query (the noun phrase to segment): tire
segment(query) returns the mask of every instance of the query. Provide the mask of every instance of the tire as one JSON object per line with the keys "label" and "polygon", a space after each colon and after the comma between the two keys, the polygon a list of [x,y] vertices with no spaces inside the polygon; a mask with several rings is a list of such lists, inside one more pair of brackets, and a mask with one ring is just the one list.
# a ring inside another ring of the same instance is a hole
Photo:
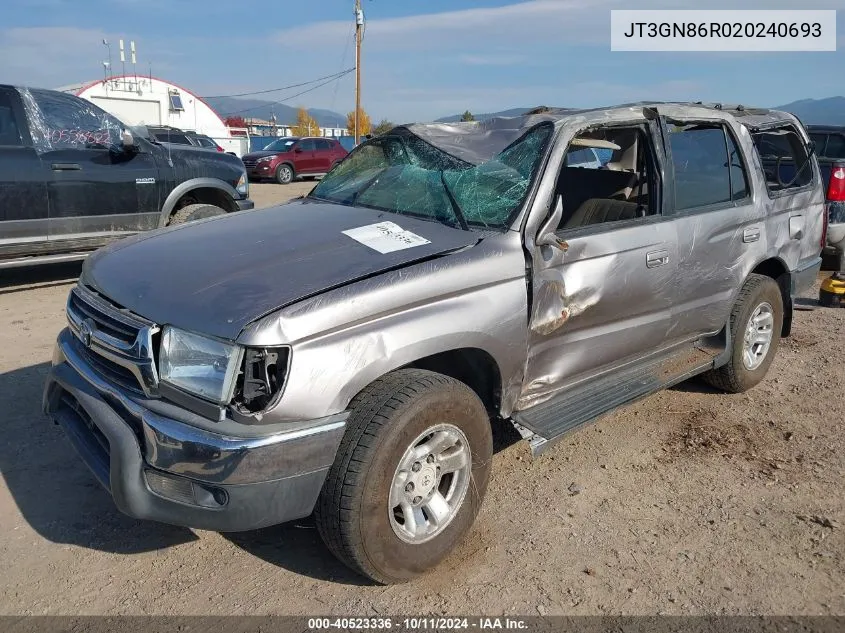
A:
{"label": "tire", "polygon": [[275,174],[276,182],[280,184],[290,184],[295,179],[295,173],[293,167],[288,164],[282,164],[277,167]]}
{"label": "tire", "polygon": [[[432,568],[445,558],[464,537],[474,521],[486,492],[492,459],[492,436],[489,418],[482,402],[468,386],[452,378],[426,370],[403,369],[379,378],[353,399],[346,431],[317,503],[315,514],[317,528],[328,549],[351,569],[381,584],[405,582]],[[415,478],[419,487],[409,492],[411,481],[394,489],[410,508],[413,491],[433,501],[438,494],[444,499],[451,498],[450,514],[439,527],[424,514],[422,525],[435,530],[422,542],[411,542],[398,534],[410,525],[403,513],[394,514],[390,497],[393,481],[403,473]],[[461,440],[429,462],[423,457],[410,457],[419,461],[403,472],[399,468],[410,454],[409,450],[431,431],[444,438],[443,446],[459,435]],[[455,456],[460,453],[461,471],[440,475],[439,465],[446,471],[450,466],[443,456]]]}
{"label": "tire", "polygon": [[167,225],[176,225],[226,214],[225,210],[214,205],[201,203],[187,205],[172,214]]}
{"label": "tire", "polygon": [[[711,385],[721,390],[731,393],[739,393],[747,391],[763,380],[777,352],[783,324],[783,300],[779,286],[774,280],[767,276],[752,274],[746,281],[731,312],[729,322],[732,350],[730,361],[725,366],[703,373],[702,378]],[[760,323],[770,320],[771,334],[770,342],[764,353],[758,346],[757,356],[759,364],[748,364],[746,356],[746,333],[750,334],[749,329],[751,317],[761,315],[760,309],[764,312],[770,310],[770,319],[759,319]]]}

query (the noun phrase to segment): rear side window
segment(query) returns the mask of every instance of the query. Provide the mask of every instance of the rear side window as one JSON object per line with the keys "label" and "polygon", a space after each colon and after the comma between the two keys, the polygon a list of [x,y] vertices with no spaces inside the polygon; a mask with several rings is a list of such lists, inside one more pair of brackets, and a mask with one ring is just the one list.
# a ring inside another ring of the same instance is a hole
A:
{"label": "rear side window", "polygon": [[811,184],[813,177],[812,165],[805,142],[793,125],[785,125],[779,127],[753,133],[752,136],[764,170],[767,186],[770,193],[777,193],[803,187]]}
{"label": "rear side window", "polygon": [[332,148],[332,145],[330,141],[326,140],[318,140],[316,141],[317,149],[322,150],[327,150]]}
{"label": "rear side window", "polygon": [[669,125],[669,135],[675,178],[675,210],[682,210],[727,204],[744,199],[749,195],[745,165],[732,134],[721,124],[681,124]]}
{"label": "rear side window", "polygon": [[190,145],[192,144],[188,137],[183,134],[179,134],[178,132],[156,132],[155,137],[163,143],[175,143],[178,145]]}
{"label": "rear side window", "polygon": [[312,151],[317,149],[316,141],[312,139],[307,139],[299,142],[297,145],[298,148],[304,151]]}
{"label": "rear side window", "polygon": [[0,91],[0,146],[21,146],[22,142],[16,118],[11,106],[11,100],[8,94]]}

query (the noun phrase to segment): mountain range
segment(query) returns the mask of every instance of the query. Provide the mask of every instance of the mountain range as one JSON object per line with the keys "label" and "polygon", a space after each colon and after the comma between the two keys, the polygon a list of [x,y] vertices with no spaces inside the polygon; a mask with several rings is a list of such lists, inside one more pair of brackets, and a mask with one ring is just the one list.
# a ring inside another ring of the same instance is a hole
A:
{"label": "mountain range", "polygon": [[[266,120],[274,113],[278,122],[290,124],[296,121],[298,108],[263,100],[226,97],[213,97],[206,100],[213,109],[224,118],[228,115],[237,115]],[[845,97],[840,96],[821,99],[806,99],[774,107],[778,109],[793,113],[806,124],[845,125]],[[324,109],[308,109],[309,114],[317,120],[318,124],[324,127],[346,127],[346,115]],[[497,112],[474,115],[477,120],[484,120],[495,117],[518,116],[537,106],[514,108]],[[461,120],[461,114],[436,119],[440,122],[455,122]]]}
{"label": "mountain range", "polygon": [[[796,101],[791,103],[774,107],[774,109],[786,111],[795,115],[805,124],[845,125],[845,97],[840,96],[821,99],[808,99]],[[533,108],[515,108],[494,113],[474,114],[475,119],[482,120],[498,117],[518,116]],[[460,120],[462,115],[453,115],[436,120],[440,122],[455,122]]]}
{"label": "mountain range", "polygon": [[[211,97],[204,100],[223,118],[232,115],[265,120],[269,120],[272,114],[275,114],[277,122],[281,124],[291,124],[296,121],[299,108],[264,100],[227,97]],[[314,117],[321,127],[346,127],[346,115],[324,109],[308,109],[309,114]]]}

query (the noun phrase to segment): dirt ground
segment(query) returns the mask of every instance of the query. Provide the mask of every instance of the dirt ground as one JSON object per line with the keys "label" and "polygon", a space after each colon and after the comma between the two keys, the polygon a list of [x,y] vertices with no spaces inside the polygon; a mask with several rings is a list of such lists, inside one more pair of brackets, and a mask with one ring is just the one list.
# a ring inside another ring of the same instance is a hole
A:
{"label": "dirt ground", "polygon": [[[41,391],[55,336],[63,326],[64,300],[79,269],[78,265],[0,273],[0,406],[4,440],[0,444],[0,612],[4,614],[465,614],[845,614],[845,310],[821,309],[809,298],[796,314],[793,336],[783,342],[766,381],[745,395],[723,395],[694,380],[625,408],[572,435],[537,460],[509,429],[498,429],[493,479],[475,528],[453,556],[432,573],[413,583],[390,587],[370,586],[335,561],[324,549],[310,519],[250,533],[224,535],[137,521],[119,514],[63,436],[40,412]],[[253,186],[252,196],[261,207],[308,190],[314,183]]]}

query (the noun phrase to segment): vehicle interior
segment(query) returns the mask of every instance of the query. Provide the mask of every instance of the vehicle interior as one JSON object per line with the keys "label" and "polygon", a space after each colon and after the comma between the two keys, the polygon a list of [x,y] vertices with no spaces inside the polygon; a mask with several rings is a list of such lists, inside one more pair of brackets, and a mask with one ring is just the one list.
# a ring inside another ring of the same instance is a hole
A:
{"label": "vehicle interior", "polygon": [[[571,142],[567,152],[567,157],[558,179],[555,193],[562,198],[563,216],[557,230],[564,230],[604,223],[626,221],[656,213],[656,206],[649,195],[649,191],[654,189],[655,175],[653,155],[646,131],[637,126],[624,127],[602,127],[585,130]],[[592,148],[599,154],[609,152],[609,157],[598,164],[569,159],[582,155],[584,148]]]}

